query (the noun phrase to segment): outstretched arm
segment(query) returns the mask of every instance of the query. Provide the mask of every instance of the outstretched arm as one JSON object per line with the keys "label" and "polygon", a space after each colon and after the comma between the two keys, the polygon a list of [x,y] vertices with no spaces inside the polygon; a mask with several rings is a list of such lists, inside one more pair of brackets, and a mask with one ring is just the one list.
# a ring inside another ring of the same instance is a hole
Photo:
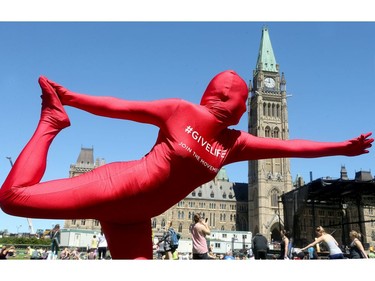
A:
{"label": "outstretched arm", "polygon": [[313,247],[317,244],[323,241],[323,239],[324,241],[323,236],[321,236],[317,238],[314,239],[316,240],[306,246],[300,249],[301,251],[305,251],[307,249],[311,247]]}
{"label": "outstretched arm", "polygon": [[278,139],[257,137],[241,131],[238,141],[239,146],[234,161],[255,160],[259,159],[293,157],[298,158],[313,158],[339,155],[344,156],[355,156],[368,153],[374,139],[369,137],[373,134],[372,133],[362,134],[358,137],[348,140],[340,142],[322,142],[306,140],[282,140]]}
{"label": "outstretched arm", "polygon": [[153,101],[131,101],[109,96],[94,96],[73,92],[58,84],[48,79],[48,82],[55,90],[61,100],[62,104],[80,109],[96,115],[113,118],[130,120],[139,122],[152,124],[161,127],[171,115],[176,108],[178,103],[175,99],[168,99]]}

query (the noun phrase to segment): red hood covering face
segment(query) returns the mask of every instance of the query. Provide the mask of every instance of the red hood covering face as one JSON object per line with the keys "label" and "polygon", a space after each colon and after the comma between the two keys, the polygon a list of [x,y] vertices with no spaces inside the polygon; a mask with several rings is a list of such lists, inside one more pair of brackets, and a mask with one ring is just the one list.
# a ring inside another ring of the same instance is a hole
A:
{"label": "red hood covering face", "polygon": [[246,106],[248,94],[248,88],[244,80],[233,70],[229,70],[217,74],[209,83],[202,97],[200,104],[208,108],[211,113],[219,120],[228,126],[238,124],[242,116],[246,111]]}

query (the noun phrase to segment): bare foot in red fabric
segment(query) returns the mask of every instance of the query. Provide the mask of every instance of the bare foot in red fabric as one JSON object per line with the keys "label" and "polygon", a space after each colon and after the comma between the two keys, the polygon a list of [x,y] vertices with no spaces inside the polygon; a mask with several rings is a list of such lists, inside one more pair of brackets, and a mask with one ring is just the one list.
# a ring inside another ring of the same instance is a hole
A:
{"label": "bare foot in red fabric", "polygon": [[44,121],[52,125],[56,129],[60,130],[70,126],[70,121],[57,94],[51,85],[47,82],[47,78],[43,76],[40,76],[38,81],[42,90],[42,94],[41,96],[42,100],[42,104],[41,121]]}

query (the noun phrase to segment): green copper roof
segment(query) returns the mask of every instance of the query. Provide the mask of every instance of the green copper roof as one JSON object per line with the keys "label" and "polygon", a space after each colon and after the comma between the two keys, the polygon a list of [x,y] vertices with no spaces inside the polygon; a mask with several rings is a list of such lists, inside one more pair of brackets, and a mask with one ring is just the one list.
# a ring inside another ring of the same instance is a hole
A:
{"label": "green copper roof", "polygon": [[273,51],[272,46],[267,27],[263,27],[262,32],[262,37],[261,39],[257,62],[256,69],[259,70],[274,72],[278,72],[276,66],[276,60]]}
{"label": "green copper roof", "polygon": [[227,175],[227,173],[225,169],[225,167],[222,167],[216,176],[216,180],[217,179],[225,181],[229,181],[229,179]]}

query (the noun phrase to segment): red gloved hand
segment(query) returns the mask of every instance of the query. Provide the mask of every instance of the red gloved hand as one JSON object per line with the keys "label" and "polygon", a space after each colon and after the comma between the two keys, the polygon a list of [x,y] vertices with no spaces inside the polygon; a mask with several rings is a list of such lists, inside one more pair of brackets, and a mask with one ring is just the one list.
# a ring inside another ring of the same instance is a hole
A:
{"label": "red gloved hand", "polygon": [[368,148],[372,147],[372,143],[374,140],[373,138],[369,138],[372,134],[371,132],[366,134],[362,134],[358,137],[347,141],[348,143],[343,154],[347,156],[355,156],[367,153],[369,153],[369,152]]}

